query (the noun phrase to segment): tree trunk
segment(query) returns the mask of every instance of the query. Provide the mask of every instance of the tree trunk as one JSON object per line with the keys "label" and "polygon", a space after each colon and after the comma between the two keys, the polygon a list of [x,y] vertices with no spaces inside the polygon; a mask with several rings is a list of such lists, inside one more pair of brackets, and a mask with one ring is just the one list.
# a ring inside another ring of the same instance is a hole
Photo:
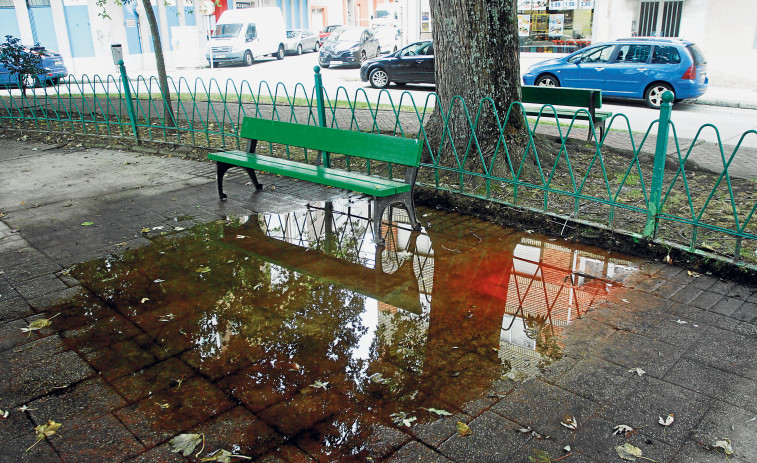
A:
{"label": "tree trunk", "polygon": [[144,7],[146,17],[150,28],[155,54],[160,89],[164,106],[164,114],[165,124],[170,128],[176,127],[175,117],[173,112],[170,89],[168,85],[160,34],[157,22],[150,0],[141,0]]}
{"label": "tree trunk", "polygon": [[[440,100],[426,128],[431,152],[434,156],[441,155],[436,162],[448,166],[455,166],[458,162],[467,170],[486,171],[495,175],[506,175],[509,169],[503,143],[507,143],[508,153],[516,171],[528,139],[522,113],[515,106],[508,117],[507,112],[512,102],[520,101],[520,71],[516,0],[430,0],[433,28],[436,86]],[[468,111],[470,122],[462,109],[462,102],[454,96],[462,96]],[[449,131],[444,132],[444,121],[440,109],[444,111]],[[458,153],[456,157],[453,151],[452,144]]]}

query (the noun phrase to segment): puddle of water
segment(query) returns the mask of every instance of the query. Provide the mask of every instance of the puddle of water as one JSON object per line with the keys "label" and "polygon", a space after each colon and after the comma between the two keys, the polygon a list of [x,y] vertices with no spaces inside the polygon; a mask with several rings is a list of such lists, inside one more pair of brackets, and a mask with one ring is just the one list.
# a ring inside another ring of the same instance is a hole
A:
{"label": "puddle of water", "polygon": [[320,460],[337,460],[366,456],[366,442],[376,425],[402,427],[403,417],[413,426],[438,418],[428,408],[459,414],[466,403],[483,395],[502,375],[530,376],[562,357],[561,330],[607,296],[638,264],[605,252],[531,234],[522,234],[467,217],[436,211],[423,215],[424,231],[411,231],[404,209],[390,210],[392,222],[383,226],[386,247],[375,246],[369,202],[344,200],[290,213],[252,216],[200,226],[179,235],[161,238],[148,247],[79,265],[72,274],[93,293],[86,301],[59,308],[53,327],[131,404],[115,413],[145,444],[156,444],[236,407],[224,416],[244,414],[247,434],[233,437],[240,453],[256,458],[284,444],[296,446]]}

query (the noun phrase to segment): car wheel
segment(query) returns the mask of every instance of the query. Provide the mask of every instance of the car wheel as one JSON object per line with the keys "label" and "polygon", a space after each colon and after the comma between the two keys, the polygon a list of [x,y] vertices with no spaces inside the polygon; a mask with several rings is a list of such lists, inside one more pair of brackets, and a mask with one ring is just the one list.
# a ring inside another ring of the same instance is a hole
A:
{"label": "car wheel", "polygon": [[330,63],[327,63],[319,62],[319,66],[322,68],[328,68],[330,67]]}
{"label": "car wheel", "polygon": [[248,50],[247,50],[244,55],[243,60],[243,64],[246,66],[251,66],[253,63],[254,59],[252,53]]}
{"label": "car wheel", "polygon": [[365,51],[366,50],[363,50],[360,55],[360,59],[359,62],[362,63],[367,60],[367,55]]}
{"label": "car wheel", "polygon": [[275,55],[277,60],[282,60],[284,59],[285,51],[284,46],[280,44],[279,47],[278,51]]}
{"label": "car wheel", "polygon": [[372,87],[379,89],[387,87],[389,83],[388,75],[385,70],[380,68],[376,68],[371,71],[369,75],[369,81]]}
{"label": "car wheel", "polygon": [[546,74],[541,76],[536,80],[535,84],[536,86],[559,87],[560,85],[559,81],[554,75]]}
{"label": "car wheel", "polygon": [[659,109],[663,101],[662,96],[665,91],[669,91],[674,92],[671,86],[667,84],[663,83],[656,83],[651,85],[646,89],[645,94],[645,101],[648,107],[655,109]]}
{"label": "car wheel", "polygon": [[303,51],[303,48],[301,44],[298,44],[296,51],[297,56],[298,55],[301,55]]}

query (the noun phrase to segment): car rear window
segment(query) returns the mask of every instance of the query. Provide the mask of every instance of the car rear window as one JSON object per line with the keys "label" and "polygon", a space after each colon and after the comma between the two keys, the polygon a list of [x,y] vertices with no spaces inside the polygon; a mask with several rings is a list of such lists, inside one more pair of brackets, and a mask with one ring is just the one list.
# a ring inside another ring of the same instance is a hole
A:
{"label": "car rear window", "polygon": [[687,49],[692,56],[695,64],[698,65],[706,64],[706,60],[703,55],[700,49],[696,45],[692,44],[687,46]]}
{"label": "car rear window", "polygon": [[654,50],[652,60],[652,64],[680,64],[681,60],[679,52],[677,48],[673,46],[665,46],[657,45]]}

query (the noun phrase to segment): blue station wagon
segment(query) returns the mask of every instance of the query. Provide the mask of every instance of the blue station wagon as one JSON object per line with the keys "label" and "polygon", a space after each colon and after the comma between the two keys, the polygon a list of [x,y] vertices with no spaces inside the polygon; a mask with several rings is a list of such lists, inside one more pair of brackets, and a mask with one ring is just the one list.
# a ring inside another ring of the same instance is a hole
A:
{"label": "blue station wagon", "polygon": [[701,96],[707,90],[706,60],[694,43],[678,38],[645,38],[637,37],[596,44],[561,58],[544,61],[531,66],[522,77],[525,85],[556,86],[596,89],[602,90],[603,96],[624,98],[643,99],[650,108],[659,108],[662,102],[662,94],[666,91],[673,91],[675,101]]}
{"label": "blue station wagon", "polygon": [[[42,47],[35,47],[25,50],[26,53],[34,53],[38,55],[42,58],[40,65],[46,72],[33,76],[26,76],[25,87],[34,87],[51,84],[56,85],[60,80],[68,75],[67,69],[63,63],[63,59],[60,54],[47,50]],[[12,75],[4,65],[0,64],[0,87],[18,87],[19,83],[16,75]]]}

